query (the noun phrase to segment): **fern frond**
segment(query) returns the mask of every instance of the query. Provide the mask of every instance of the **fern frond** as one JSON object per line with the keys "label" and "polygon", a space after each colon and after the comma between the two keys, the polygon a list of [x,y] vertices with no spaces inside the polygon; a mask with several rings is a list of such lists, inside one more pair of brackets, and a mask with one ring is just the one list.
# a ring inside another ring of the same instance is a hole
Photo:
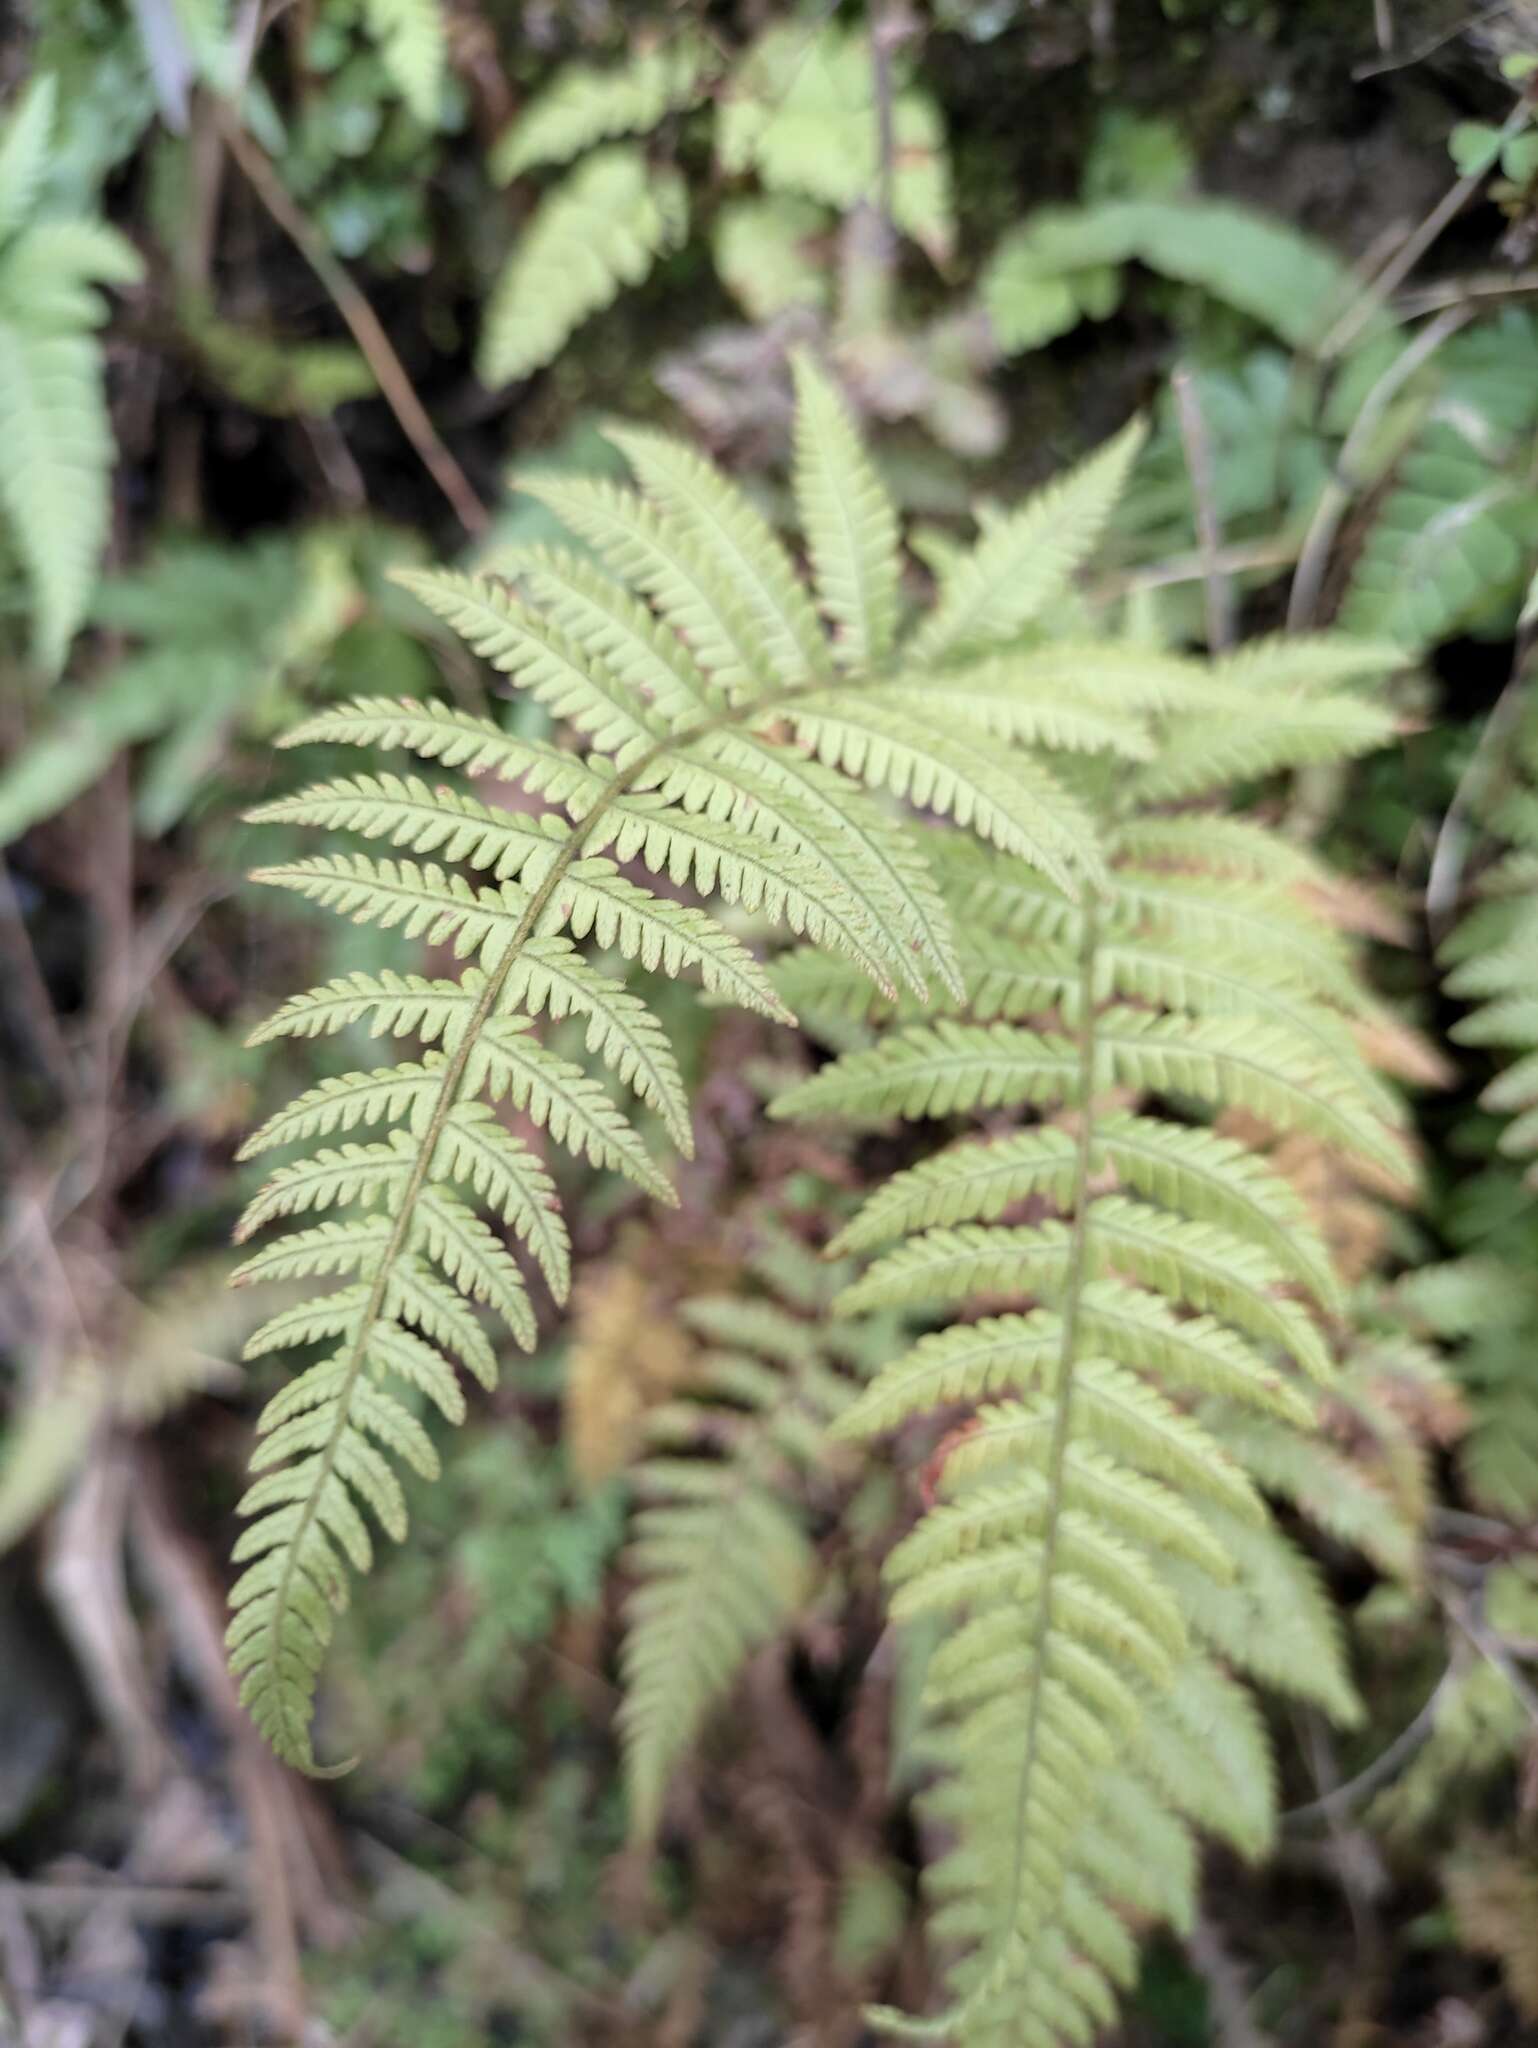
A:
{"label": "fern frond", "polygon": [[640,1139],[603,1088],[574,1063],[550,1051],[532,1034],[527,1017],[506,1016],[485,1022],[466,1063],[467,1087],[472,1092],[484,1087],[495,1100],[510,1098],[515,1108],[527,1111],[561,1143],[596,1166],[621,1172],[655,1198],[669,1204],[677,1201],[670,1182],[648,1155]]}
{"label": "fern frond", "polygon": [[[1462,1043],[1495,1047],[1510,1055],[1481,1093],[1482,1106],[1509,1120],[1500,1142],[1502,1151],[1521,1159],[1538,1152],[1538,1017],[1532,1002],[1538,983],[1538,914],[1532,886],[1538,853],[1538,807],[1531,802],[1538,785],[1538,716],[1530,688],[1518,701],[1515,731],[1508,735],[1491,781],[1477,791],[1478,820],[1502,851],[1481,873],[1474,898],[1440,948],[1447,994],[1473,1006],[1454,1026],[1453,1036]],[[1538,1184],[1538,1166],[1526,1173],[1529,1185]]]}
{"label": "fern frond", "polygon": [[491,388],[514,382],[551,361],[580,324],[613,301],[624,287],[642,283],[661,256],[682,242],[687,219],[687,194],[677,171],[649,163],[637,149],[616,144],[593,153],[544,198],[488,298],[477,361],[478,375]]}
{"label": "fern frond", "polygon": [[492,808],[467,795],[441,787],[435,790],[419,778],[382,775],[337,778],[253,809],[249,822],[293,824],[327,830],[353,830],[368,838],[384,838],[397,847],[492,871],[497,881],[517,877],[531,862],[537,868],[557,855],[551,832],[532,816]]}
{"label": "fern frond", "polygon": [[[931,1811],[954,1843],[933,1874],[936,1938],[957,1950],[950,2008],[932,2021],[875,2013],[892,2032],[969,2041],[1086,2041],[1110,2020],[1134,1969],[1118,1907],[1189,1916],[1195,1879],[1188,1824],[1258,1855],[1274,1828],[1274,1773],[1244,1678],[1280,1688],[1348,1722],[1360,1711],[1342,1662],[1339,1627],[1311,1564],[1271,1521],[1262,1485],[1301,1500],[1316,1409],[1305,1382],[1335,1378],[1328,1321],[1345,1296],[1320,1232],[1264,1148],[1209,1129],[1202,1118],[1243,1109],[1263,1133],[1301,1132],[1403,1184],[1409,1174],[1402,1105],[1365,1065],[1350,1025],[1372,1010],[1349,952],[1309,901],[1317,864],[1261,831],[1140,811],[1202,770],[1241,775],[1314,744],[1333,760],[1386,729],[1320,685],[1369,667],[1365,653],[1306,648],[1314,683],[1274,654],[1277,695],[1256,702],[1239,669],[1149,689],[1131,723],[1152,741],[1147,768],[1082,776],[1112,858],[1104,884],[1071,900],[1051,875],[939,838],[943,890],[956,909],[971,998],[959,1015],[903,1024],[842,1052],[772,1106],[775,1114],[836,1113],[862,1122],[988,1113],[993,1135],[954,1143],[881,1187],[836,1242],[842,1252],[900,1239],[839,1295],[839,1315],[903,1309],[948,1319],[883,1367],[835,1424],[840,1437],[869,1437],[941,1415],[950,1424],[925,1473],[934,1500],[888,1559],[892,1617],[943,1628],[927,1681],[925,1756],[942,1774]],[[1030,612],[989,612],[991,584],[953,574],[930,634],[967,653],[1024,625]],[[1336,1530],[1387,1563],[1394,1510],[1355,1485],[1330,1504]],[[818,985],[846,1020],[876,1014],[835,968]],[[978,672],[1005,703],[1013,655]],[[983,538],[1004,592],[1003,519]],[[1129,1859],[1122,1812],[1159,1868]],[[1087,532],[1105,515],[1093,489],[1080,502]],[[805,953],[784,985],[800,994],[813,971]]]}
{"label": "fern frond", "polygon": [[608,671],[596,656],[554,628],[539,614],[484,577],[448,571],[398,571],[395,579],[452,628],[475,652],[546,706],[553,716],[567,720],[619,763],[651,746],[664,729],[653,720],[644,702]]}
{"label": "fern frond", "polygon": [[235,1240],[240,1243],[273,1218],[310,1209],[353,1203],[370,1204],[399,1194],[409,1166],[409,1152],[392,1143],[366,1145],[350,1144],[337,1149],[324,1148],[309,1157],[278,1169],[248,1205],[234,1231]]}
{"label": "fern frond", "polygon": [[555,935],[528,940],[503,987],[504,1007],[548,1014],[557,1022],[574,1013],[587,1019],[586,1050],[601,1057],[634,1092],[657,1111],[671,1139],[684,1156],[692,1156],[693,1146],[686,1093],[668,1037],[644,1002],[590,964],[566,938]]}
{"label": "fern frond", "polygon": [[646,135],[670,113],[695,102],[706,71],[706,50],[688,35],[675,35],[653,48],[634,51],[622,66],[603,68],[583,63],[568,64],[518,116],[495,144],[488,164],[497,182],[510,182],[536,166],[569,162],[598,143],[623,135]]}
{"label": "fern frond", "polygon": [[[701,739],[690,756],[707,764],[717,790],[717,808],[726,805],[733,820],[800,845],[839,846],[842,869],[886,946],[890,969],[919,993],[924,969],[931,969],[957,997],[963,988],[949,913],[929,868],[922,842],[878,800],[794,747],[757,733],[726,731]],[[695,794],[686,788],[679,793],[686,802]]]}
{"label": "fern frond", "polygon": [[380,55],[387,74],[415,118],[426,127],[436,126],[446,61],[447,33],[440,0],[366,0],[365,11],[369,32],[380,45]]}
{"label": "fern frond", "polygon": [[497,551],[496,565],[524,583],[536,603],[560,629],[610,670],[641,702],[671,719],[717,707],[711,680],[694,659],[685,640],[659,623],[647,605],[581,556],[563,548],[529,547]]}
{"label": "fern frond", "polygon": [[1076,1100],[1079,1069],[1072,1041],[1059,1036],[1030,1034],[999,1024],[984,1026],[945,1021],[892,1035],[873,1048],[844,1056],[773,1102],[770,1114],[783,1118],[832,1113],[875,1121],[895,1115],[933,1117],[982,1108],[1059,1105]]}
{"label": "fern frond", "polygon": [[253,880],[292,891],[355,922],[402,928],[405,937],[423,936],[435,946],[453,939],[457,958],[477,954],[489,967],[510,944],[520,924],[521,902],[510,883],[497,890],[476,887],[454,872],[409,861],[375,860],[358,854],[318,855],[279,867],[253,871]]}
{"label": "fern frond", "polygon": [[675,979],[687,967],[696,967],[706,988],[726,999],[771,1017],[788,1020],[790,1016],[771,989],[761,965],[741,943],[693,905],[674,903],[651,894],[622,875],[612,861],[590,857],[573,863],[565,876],[562,910],[566,927],[577,940],[593,935],[601,947],[614,949],[646,969]]}
{"label": "fern frond", "polygon": [[593,480],[524,473],[518,479],[519,488],[552,511],[563,525],[593,548],[614,576],[651,602],[717,683],[734,696],[745,689],[765,693],[773,687],[773,675],[763,657],[742,600],[730,579],[720,579],[698,549],[642,497],[621,487]]}
{"label": "fern frond", "polygon": [[1359,1723],[1362,1707],[1345,1668],[1343,1628],[1316,1566],[1273,1522],[1259,1525],[1238,1521],[1216,1506],[1202,1508],[1236,1565],[1235,1579],[1229,1587],[1193,1577],[1185,1564],[1172,1560],[1169,1575],[1184,1592],[1189,1623],[1230,1666],[1287,1695],[1315,1705],[1344,1727]]}
{"label": "fern frond", "polygon": [[133,247],[105,223],[88,220],[38,220],[34,216],[53,148],[57,93],[51,76],[34,80],[0,131],[0,400],[0,435],[8,452],[0,476],[0,495],[15,549],[25,568],[34,598],[33,647],[42,668],[56,672],[85,613],[108,525],[108,479],[115,451],[103,391],[103,358],[93,332],[106,314],[97,285],[126,286],[138,281],[142,268]]}
{"label": "fern frond", "polygon": [[830,1254],[867,1250],[891,1237],[958,1222],[996,1221],[1008,1207],[1035,1193],[1050,1193],[1061,1207],[1071,1186],[1075,1144],[1071,1134],[1060,1126],[1044,1125],[986,1143],[967,1142],[948,1149],[885,1182],[830,1244]]}
{"label": "fern frond", "polygon": [[1157,1118],[1127,1114],[1106,1116],[1097,1128],[1097,1145],[1106,1163],[1134,1190],[1172,1212],[1206,1216],[1240,1238],[1258,1245],[1285,1273],[1327,1309],[1338,1311],[1343,1305],[1343,1289],[1315,1223],[1291,1184],[1254,1152],[1214,1132]]}
{"label": "fern frond", "polygon": [[[749,51],[728,84],[718,111],[714,138],[722,169],[733,175],[752,169],[770,191],[808,197],[846,213],[875,199],[880,178],[881,128],[865,39],[856,31],[789,21],[769,29]],[[955,235],[940,113],[926,95],[905,85],[893,94],[890,109],[893,155],[890,206],[897,227],[943,261]]]}
{"label": "fern frond", "polygon": [[1392,739],[1396,723],[1391,709],[1354,695],[1301,695],[1282,702],[1263,696],[1250,703],[1243,726],[1221,727],[1215,733],[1210,723],[1194,716],[1175,725],[1157,763],[1143,770],[1144,792],[1151,801],[1191,798],[1245,779],[1257,780],[1285,769],[1334,762],[1375,751]]}
{"label": "fern frond", "polygon": [[1344,1157],[1379,1167],[1392,1179],[1403,1180],[1410,1167],[1405,1145],[1384,1123],[1374,1104],[1352,1087],[1350,1074],[1338,1075],[1321,1066],[1314,1052],[1284,1028],[1224,1015],[1172,1021],[1120,1009],[1111,1013],[1100,1033],[1109,1068],[1118,1083],[1146,1092],[1176,1091],[1216,1104],[1232,1103],[1249,1110],[1279,1131],[1304,1131],[1337,1148]]}
{"label": "fern frond", "polygon": [[350,1131],[363,1122],[415,1123],[441,1086],[441,1056],[430,1053],[422,1063],[403,1062],[396,1066],[326,1078],[305,1091],[261,1125],[241,1146],[238,1156],[244,1161],[274,1147]]}
{"label": "fern frond", "polygon": [[649,869],[755,912],[762,910],[774,921],[821,944],[836,948],[855,960],[878,985],[891,988],[889,960],[896,951],[896,965],[904,964],[900,949],[879,944],[883,937],[851,898],[842,876],[805,844],[791,847],[752,836],[702,814],[690,814],[645,796],[620,799],[610,808],[613,853],[623,862],[638,856]]}
{"label": "fern frond", "polygon": [[752,1651],[775,1636],[805,1602],[817,1581],[816,1559],[800,1497],[808,1480],[822,1476],[829,1462],[828,1425],[845,1406],[852,1388],[825,1327],[817,1318],[765,1299],[699,1297],[682,1303],[681,1320],[712,1349],[689,1376],[688,1394],[654,1409],[647,1421],[648,1453],[634,1475],[641,1506],[628,1562],[639,1582],[626,1603],[625,1697],[621,1712],[632,1839],[651,1840],[657,1829],[671,1772],[730,1688]]}

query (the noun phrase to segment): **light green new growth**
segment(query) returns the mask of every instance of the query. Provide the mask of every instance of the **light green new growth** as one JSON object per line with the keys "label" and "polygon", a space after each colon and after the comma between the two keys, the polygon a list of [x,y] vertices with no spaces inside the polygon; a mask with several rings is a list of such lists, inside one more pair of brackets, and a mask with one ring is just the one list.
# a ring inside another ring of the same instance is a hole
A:
{"label": "light green new growth", "polygon": [[444,0],[366,0],[366,15],[369,31],[379,44],[382,62],[391,80],[415,118],[427,127],[437,123],[447,54]]}
{"label": "light green new growth", "polygon": [[681,244],[686,231],[688,206],[685,185],[677,170],[649,163],[640,150],[625,144],[596,150],[544,197],[516,246],[488,300],[477,360],[478,376],[490,388],[513,382],[551,361],[582,321],[611,303],[624,286],[641,284],[660,256]]}
{"label": "light green new growth", "polygon": [[0,127],[0,439],[6,450],[0,488],[11,541],[26,570],[34,598],[33,647],[40,666],[56,672],[83,617],[107,532],[113,443],[103,389],[103,357],[94,332],[106,315],[98,286],[135,284],[142,271],[137,254],[122,236],[98,220],[53,216],[44,206],[55,120],[56,82],[46,75],[31,83]]}
{"label": "light green new growth", "polygon": [[499,140],[490,157],[491,174],[500,182],[508,182],[541,165],[568,163],[598,143],[624,135],[648,135],[670,113],[697,101],[707,72],[707,50],[688,35],[678,35],[655,48],[637,51],[625,64],[608,69],[579,62],[570,64],[523,110]]}
{"label": "light green new growth", "polygon": [[[1402,1107],[1367,1067],[1351,1028],[1374,1009],[1348,953],[1299,891],[1314,863],[1259,826],[1159,807],[1243,775],[1367,749],[1390,736],[1387,715],[1332,688],[1386,653],[1322,641],[1270,645],[1208,669],[1106,648],[1060,652],[1077,708],[1118,721],[1124,742],[1085,755],[1074,787],[1097,818],[1109,874],[1073,902],[1045,874],[937,834],[936,850],[970,999],[917,1005],[859,989],[843,965],[794,952],[775,973],[783,996],[833,1020],[845,1051],[773,1106],[776,1115],[943,1118],[988,1114],[991,1136],[962,1137],[875,1190],[833,1249],[884,1252],[839,1300],[844,1314],[900,1309],[938,1323],[878,1373],[835,1425],[840,1438],[868,1438],[932,1418],[937,1499],[888,1559],[893,1619],[944,1624],[925,1679],[925,1757],[940,1773],[930,1818],[952,1846],[932,1873],[934,1938],[954,1959],[951,2006],[935,2019],[876,2014],[891,2031],[966,2043],[1057,2048],[1108,2027],[1138,1965],[1126,1911],[1190,1925],[1197,1877],[1191,1829],[1215,1833],[1248,1858],[1267,1846],[1274,1821],[1270,1754],[1243,1675],[1351,1721],[1357,1712],[1331,1607],[1310,1565],[1272,1521],[1257,1486],[1275,1489],[1401,1571],[1409,1556],[1389,1507],[1345,1489],[1323,1504],[1311,1497],[1312,1382],[1333,1380],[1329,1324],[1343,1291],[1305,1206],[1258,1143],[1212,1125],[1241,1109],[1272,1134],[1307,1134],[1346,1160],[1407,1180]],[[948,580],[918,643],[931,653],[971,648],[982,625],[1007,635],[1022,588],[1075,522],[1066,508],[1005,517]],[[1049,648],[995,665],[1000,700],[1052,673]]]}
{"label": "light green new growth", "polygon": [[[870,200],[878,188],[881,138],[868,40],[858,31],[796,22],[772,27],[748,52],[722,94],[716,125],[717,156],[724,172],[734,176],[753,169],[767,190],[811,199],[843,211]],[[955,230],[942,120],[934,102],[919,90],[899,89],[890,105],[894,151],[890,205],[895,225],[941,261],[951,251]]]}
{"label": "light green new growth", "polygon": [[[840,666],[893,642],[895,522],[832,393],[803,365],[801,395],[828,431],[801,437],[794,485],[812,546],[813,588],[748,498],[693,453],[652,432],[614,431],[642,490],[559,476],[522,480],[601,560],[534,548],[505,562],[515,578],[414,572],[400,579],[474,650],[577,735],[571,750],[522,739],[453,707],[380,698],[318,711],[287,742],[361,746],[520,783],[551,806],[543,817],[504,809],[469,790],[383,769],[311,786],[261,807],[257,819],[356,834],[376,850],[325,852],[259,874],[333,910],[453,950],[458,978],[354,974],[290,999],[255,1036],[312,1035],[356,1024],[427,1041],[419,1060],[323,1080],[263,1124],[244,1149],[298,1148],[251,1202],[240,1235],[279,1219],[299,1219],[242,1268],[245,1279],[335,1276],[344,1284],[259,1331],[255,1352],[316,1344],[322,1352],[264,1411],[229,1640],[246,1703],[280,1755],[313,1770],[310,1724],[317,1673],[352,1570],[367,1570],[373,1546],[359,1503],[393,1536],[406,1524],[394,1458],[430,1472],[436,1458],[415,1411],[419,1395],[452,1421],[464,1411],[454,1359],[489,1384],[497,1361],[474,1305],[487,1304],[526,1348],[536,1328],[522,1270],[481,1210],[512,1230],[563,1298],[569,1253],[545,1166],[486,1106],[507,1099],[566,1147],[667,1200],[669,1183],[629,1119],[586,1069],[548,1050],[532,1025],[539,1015],[583,1017],[589,1047],[688,1150],[688,1111],[665,1034],[642,1002],[578,950],[584,939],[673,977],[694,968],[708,991],[776,1018],[788,1015],[752,952],[708,912],[634,880],[623,860],[766,916],[847,959],[884,994],[961,989],[947,914],[917,831],[890,799],[908,794],[1073,889],[1099,871],[1092,819],[1039,760],[958,712],[937,735],[905,702],[924,670],[895,646],[889,672]],[[1128,435],[1056,489],[1056,515],[1086,551],[1136,443]],[[969,616],[969,642],[982,648],[997,617],[1014,633],[1029,621],[1019,604]],[[1060,547],[1032,594],[1045,605],[1077,561]]]}

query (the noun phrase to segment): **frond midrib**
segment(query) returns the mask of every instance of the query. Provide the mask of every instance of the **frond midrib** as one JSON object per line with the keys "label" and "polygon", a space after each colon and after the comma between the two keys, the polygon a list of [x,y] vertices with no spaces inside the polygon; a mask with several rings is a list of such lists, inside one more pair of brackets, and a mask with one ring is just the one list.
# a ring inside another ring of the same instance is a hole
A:
{"label": "frond midrib", "polygon": [[1086,892],[1080,947],[1076,1039],[1080,1105],[1074,1157],[1069,1248],[1062,1307],[1052,1432],[1045,1469],[1044,1529],[1038,1600],[1030,1650],[1032,1678],[1015,1806],[1011,1879],[998,1953],[967,2002],[987,1995],[1017,1936],[1026,1887],[1031,1796],[1040,1755],[1043,1703],[1050,1674],[1049,1663],[1054,1622],[1054,1579],[1065,1500],[1067,1464],[1072,1429],[1079,1301],[1088,1275],[1094,1124],[1097,1008],[1094,997],[1097,939],[1094,899]]}

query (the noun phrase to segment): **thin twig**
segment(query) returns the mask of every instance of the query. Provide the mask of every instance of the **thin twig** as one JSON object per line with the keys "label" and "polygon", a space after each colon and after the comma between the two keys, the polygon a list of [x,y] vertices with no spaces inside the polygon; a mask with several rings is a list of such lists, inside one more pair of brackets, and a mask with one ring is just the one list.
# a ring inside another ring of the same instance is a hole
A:
{"label": "thin twig", "polygon": [[490,513],[435,430],[405,370],[369,302],[311,227],[262,149],[242,130],[234,113],[226,105],[220,109],[221,129],[228,149],[265,208],[310,265],[352,333],[396,419],[467,533],[475,537],[487,529]]}
{"label": "thin twig", "polygon": [[892,65],[893,51],[907,33],[907,24],[900,10],[883,5],[872,9],[869,32],[876,134],[876,175],[875,202],[887,237],[895,242],[894,203],[895,169],[895,128]]}
{"label": "thin twig", "polygon": [[[1316,355],[1327,361],[1349,349],[1384,303],[1392,296],[1438,237],[1482,186],[1495,166],[1494,160],[1467,173],[1452,186],[1352,306],[1348,308],[1319,345]],[[1522,131],[1531,121],[1532,109],[1526,100],[1517,101],[1498,134],[1501,145]]]}
{"label": "thin twig", "polygon": [[[1371,61],[1358,65],[1351,74],[1354,81],[1362,82],[1385,73],[1413,67],[1449,43],[1481,24],[1509,11],[1512,0],[1492,0],[1492,4],[1472,14],[1451,28],[1435,32],[1402,55],[1388,57],[1383,61]],[[1380,48],[1387,50],[1390,46],[1382,43],[1380,38]]]}
{"label": "thin twig", "polygon": [[1386,1876],[1370,1837],[1360,1826],[1350,1824],[1344,1812],[1329,1800],[1341,1783],[1333,1748],[1323,1718],[1316,1709],[1306,1709],[1296,1717],[1304,1754],[1314,1781],[1326,1802],[1326,1814],[1337,1877],[1346,1896],[1358,1949],[1358,1968],[1350,1996],[1359,2010],[1367,2003],[1367,1995],[1379,1971],[1383,1944],[1374,1898],[1382,1892]]}
{"label": "thin twig", "polygon": [[838,327],[845,336],[867,336],[885,331],[891,325],[897,249],[894,209],[896,145],[892,54],[911,30],[911,20],[899,0],[872,8],[869,29],[869,46],[876,149],[875,176],[870,194],[850,211],[841,236]]}
{"label": "thin twig", "polygon": [[1408,320],[1446,308],[1476,301],[1514,297],[1538,291],[1538,268],[1517,272],[1485,272],[1415,288],[1400,295],[1393,302],[1394,313]]}
{"label": "thin twig", "polygon": [[1250,2012],[1250,1996],[1240,1966],[1229,1952],[1217,1927],[1204,1913],[1198,1912],[1185,1944],[1190,1959],[1207,1988],[1212,2024],[1212,2038],[1219,2048],[1273,2048],[1272,2038],[1257,2025]]}
{"label": "thin twig", "polygon": [[1219,653],[1232,646],[1235,636],[1235,610],[1232,589],[1221,567],[1222,537],[1217,514],[1211,444],[1192,373],[1183,367],[1176,369],[1171,379],[1177,406],[1182,443],[1194,499],[1196,528],[1203,568],[1208,645],[1211,652]]}
{"label": "thin twig", "polygon": [[1446,1698],[1462,1673],[1456,1658],[1450,1661],[1436,1686],[1414,1718],[1386,1748],[1356,1775],[1315,1799],[1283,1812],[1279,1817],[1280,1828],[1289,1831],[1320,1820],[1332,1823],[1393,1778],[1430,1735]]}
{"label": "thin twig", "polygon": [[68,1100],[74,1088],[73,1066],[50,992],[40,966],[5,858],[0,854],[0,945],[27,1030],[52,1083],[64,1100]]}
{"label": "thin twig", "polygon": [[1439,1601],[1447,1615],[1480,1654],[1502,1674],[1533,1725],[1538,1728],[1538,1693],[1517,1666],[1504,1643],[1471,1608],[1461,1594],[1445,1590],[1438,1593]]}
{"label": "thin twig", "polygon": [[1289,601],[1287,629],[1294,633],[1306,631],[1313,623],[1324,578],[1342,518],[1353,498],[1371,480],[1357,473],[1358,460],[1378,430],[1388,409],[1408,381],[1473,315],[1471,307],[1457,306],[1445,310],[1407,345],[1373,385],[1357,414],[1314,510],[1300,553]]}
{"label": "thin twig", "polygon": [[1084,593],[1091,603],[1109,603],[1133,593],[1203,581],[1212,567],[1229,576],[1267,569],[1291,567],[1298,559],[1298,541],[1283,534],[1252,543],[1238,543],[1220,550],[1213,558],[1194,553],[1170,558],[1164,562],[1101,577],[1086,587]]}

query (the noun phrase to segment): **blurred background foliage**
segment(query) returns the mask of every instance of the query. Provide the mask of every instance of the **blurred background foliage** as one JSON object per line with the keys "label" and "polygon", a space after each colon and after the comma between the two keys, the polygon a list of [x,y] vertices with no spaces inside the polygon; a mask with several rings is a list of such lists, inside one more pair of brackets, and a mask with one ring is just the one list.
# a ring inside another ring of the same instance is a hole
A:
{"label": "blurred background foliage", "polygon": [[[357,1062],[351,1040],[291,1041],[260,1063],[242,1040],[277,990],[395,961],[387,934],[325,931],[247,888],[245,807],[284,784],[273,736],[326,699],[442,690],[470,710],[516,715],[384,578],[402,562],[486,559],[549,528],[508,479],[527,460],[601,470],[605,413],[682,423],[777,509],[793,344],[812,341],[837,369],[934,566],[969,504],[1007,501],[1147,406],[1155,428],[1083,608],[1177,643],[1330,623],[1399,640],[1421,663],[1401,746],[1351,772],[1256,794],[1356,877],[1341,917],[1375,941],[1382,989],[1456,1059],[1415,1072],[1431,1197],[1409,1222],[1299,1155],[1295,1179],[1363,1296],[1364,1323],[1318,1472],[1274,1477],[1348,1612],[1365,1723],[1346,1739],[1281,1706],[1283,1852],[1264,1876],[1218,1859],[1206,1920],[1153,1946],[1122,2037],[1130,2044],[1399,2041],[1454,2048],[1538,2039],[1538,1214],[1526,1174],[1538,1024],[1538,733],[1527,671],[1538,541],[1538,147],[1528,127],[1538,8],[1435,0],[739,0],[22,0],[0,47],[0,1333],[7,1403],[0,1435],[0,2038],[87,2044],[271,2040],[455,2048],[486,2042],[855,2043],[866,1996],[922,2004],[904,1663],[880,1626],[875,1569],[910,1507],[895,1476],[857,1479],[800,1424],[860,1362],[829,1347],[821,1244],[889,1157],[763,1122],[763,1094],[802,1055],[787,1035],[655,988],[701,1110],[674,1216],[566,1166],[582,1279],[575,1315],[482,1414],[348,1619],[328,1710],[370,1762],[322,1799],[253,1746],[223,1678],[219,1572],[264,1369],[232,1367],[250,1320],[222,1287],[240,1133],[287,1089]],[[710,1711],[733,1672],[700,1672],[694,1725],[651,1731],[636,1782],[673,1781],[659,1856],[627,1850],[616,1715],[623,1622],[669,1457],[709,1464],[722,1545],[765,1531],[762,1620],[726,1717]]]}

